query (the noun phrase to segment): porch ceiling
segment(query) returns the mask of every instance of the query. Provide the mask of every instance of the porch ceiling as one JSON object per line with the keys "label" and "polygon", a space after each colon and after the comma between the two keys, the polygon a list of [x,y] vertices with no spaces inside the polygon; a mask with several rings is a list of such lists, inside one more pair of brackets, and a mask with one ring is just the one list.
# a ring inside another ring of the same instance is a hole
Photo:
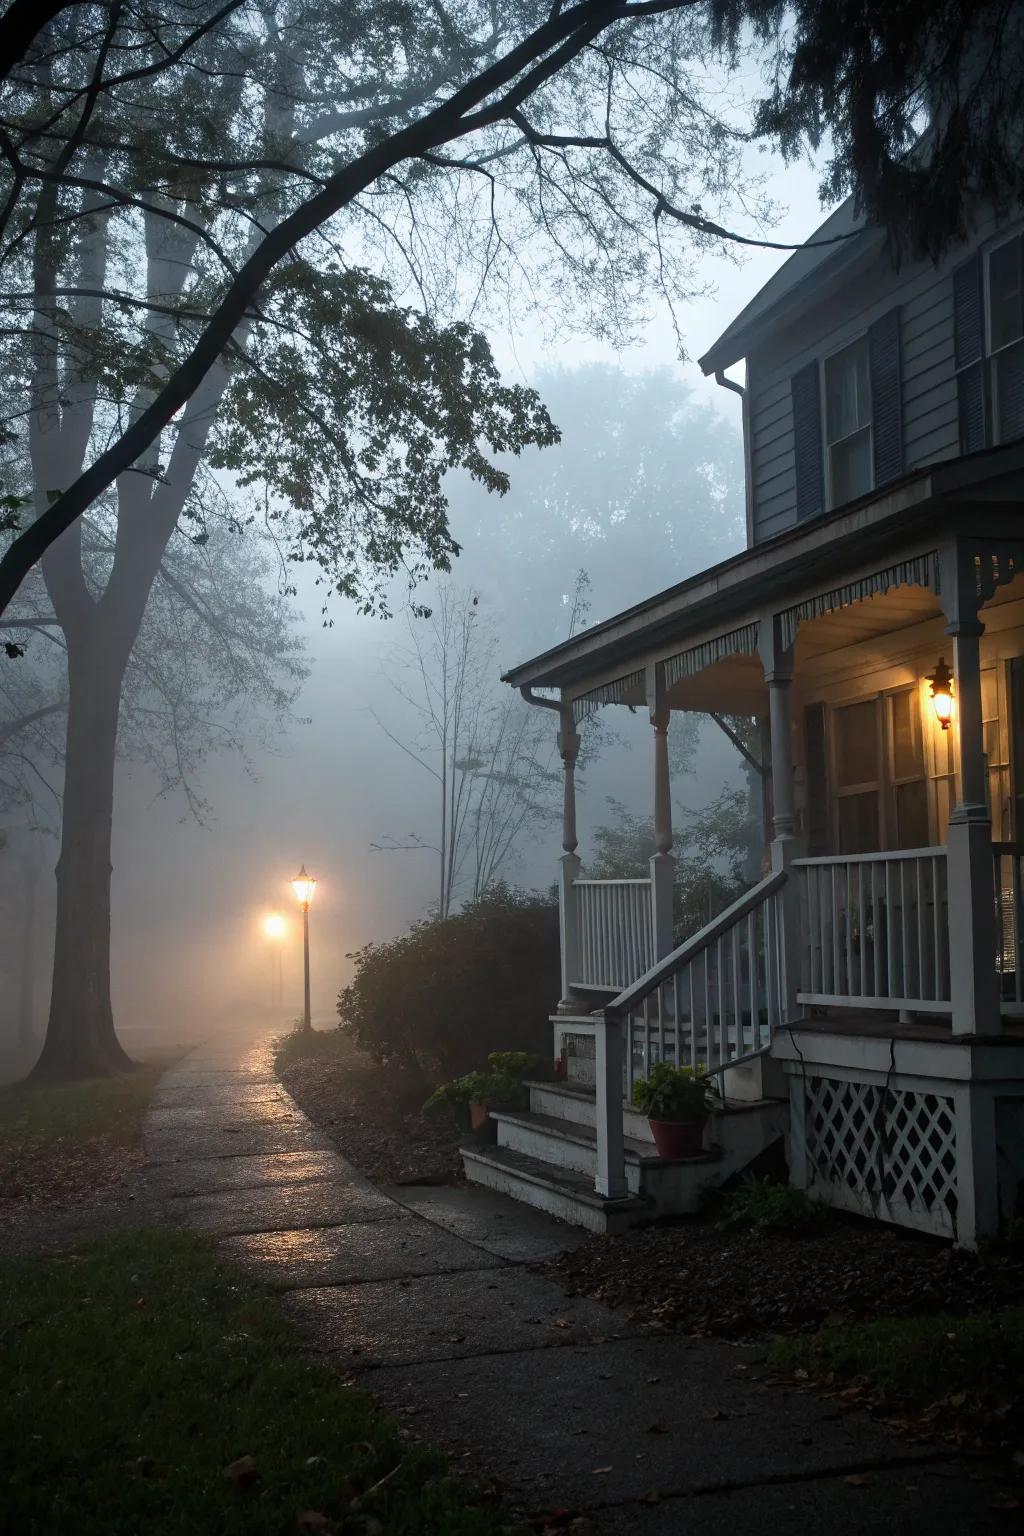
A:
{"label": "porch ceiling", "polygon": [[[1016,444],[916,470],[893,486],[807,524],[799,525],[696,575],[505,673],[504,678],[511,686],[561,689],[565,698],[604,689],[602,702],[645,703],[643,672],[648,665],[710,642],[711,650],[691,676],[671,681],[673,707],[739,709],[727,681],[739,690],[752,689],[757,660],[748,654],[723,658],[719,638],[841,589],[861,575],[918,558],[952,533],[984,539],[1021,538],[1020,511],[1024,501],[1024,444]],[[940,610],[936,598],[924,587],[905,585],[879,596],[849,604],[824,615],[805,613],[798,632],[804,655],[832,650],[923,621]],[[710,704],[719,688],[729,696]],[[734,649],[749,652],[754,647],[745,642]]]}
{"label": "porch ceiling", "polygon": [[901,586],[866,598],[802,623],[796,639],[797,666],[800,660],[821,656],[893,634],[900,630],[943,615],[938,596],[926,588],[914,586]]}

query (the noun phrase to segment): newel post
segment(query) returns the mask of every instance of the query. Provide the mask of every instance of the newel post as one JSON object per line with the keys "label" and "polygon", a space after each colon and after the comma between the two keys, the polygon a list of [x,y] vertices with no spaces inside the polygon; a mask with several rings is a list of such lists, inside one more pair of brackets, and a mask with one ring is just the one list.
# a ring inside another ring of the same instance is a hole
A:
{"label": "newel post", "polygon": [[629,1193],[625,1174],[623,1114],[623,1033],[621,1020],[606,1008],[596,1028],[596,1151],[595,1193],[609,1199],[625,1198]]}
{"label": "newel post", "polygon": [[790,867],[799,850],[794,782],[792,735],[793,642],[784,645],[777,615],[768,615],[759,621],[759,649],[769,696],[772,804],[771,865],[773,872],[783,872],[787,876],[779,904],[783,928],[778,949],[783,973],[780,979],[784,1020],[794,1020],[800,1012],[797,1000],[802,966],[800,897],[796,872]]}
{"label": "newel post", "polygon": [[668,739],[671,711],[665,700],[662,668],[656,664],[648,668],[647,690],[650,718],[654,733],[654,818],[655,852],[650,862],[652,909],[652,929],[655,961],[665,957],[673,950],[675,860],[671,852],[673,845],[672,813]]}
{"label": "newel post", "polygon": [[579,979],[579,925],[575,882],[580,876],[581,861],[577,854],[575,768],[581,742],[571,709],[563,709],[560,714],[560,727],[557,740],[564,771],[562,846],[559,869],[559,903],[561,970],[561,995],[560,1012],[570,1008],[572,987]]}
{"label": "newel post", "polygon": [[956,541],[943,553],[942,598],[948,622],[946,632],[953,640],[954,680],[954,720],[958,797],[950,818],[947,835],[947,875],[952,1032],[966,1035],[999,1033],[1001,1026],[999,987],[996,965],[997,941],[991,819],[987,803],[981,688],[980,641],[985,625],[977,618],[982,599],[973,553]]}

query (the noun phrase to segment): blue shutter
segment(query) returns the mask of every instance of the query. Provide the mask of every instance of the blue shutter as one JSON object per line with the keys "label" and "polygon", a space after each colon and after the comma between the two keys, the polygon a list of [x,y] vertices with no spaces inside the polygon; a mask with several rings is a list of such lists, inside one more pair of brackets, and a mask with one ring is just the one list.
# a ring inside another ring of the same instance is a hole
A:
{"label": "blue shutter", "polygon": [[802,520],[819,515],[824,509],[823,468],[819,368],[815,360],[790,378],[793,416],[797,519]]}
{"label": "blue shutter", "polygon": [[981,255],[977,253],[953,271],[955,363],[957,375],[961,451],[967,454],[987,447],[989,441],[987,395],[987,379],[984,355],[984,312]]}
{"label": "blue shutter", "polygon": [[869,358],[872,412],[874,470],[875,485],[879,486],[898,478],[903,471],[902,399],[901,384],[901,335],[900,310],[897,306],[872,324],[869,330]]}
{"label": "blue shutter", "polygon": [[996,354],[999,437],[1000,443],[1006,443],[1024,436],[1024,344],[1019,343]]}

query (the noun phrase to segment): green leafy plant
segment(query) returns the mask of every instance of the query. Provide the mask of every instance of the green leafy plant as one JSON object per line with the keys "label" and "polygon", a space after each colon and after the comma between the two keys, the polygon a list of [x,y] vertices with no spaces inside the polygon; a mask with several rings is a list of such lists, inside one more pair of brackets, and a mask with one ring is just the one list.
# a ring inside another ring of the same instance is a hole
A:
{"label": "green leafy plant", "polygon": [[669,1123],[685,1123],[704,1124],[708,1117],[717,1090],[701,1068],[675,1067],[663,1061],[652,1067],[649,1076],[634,1083],[632,1091],[632,1104],[652,1120]]}
{"label": "green leafy plant", "polygon": [[764,1232],[801,1233],[819,1226],[825,1218],[824,1208],[803,1191],[788,1185],[776,1183],[769,1179],[750,1176],[743,1180],[738,1189],[728,1196],[725,1203],[726,1219],[728,1224]]}
{"label": "green leafy plant", "polygon": [[484,1104],[490,1107],[510,1109],[521,1107],[525,1101],[524,1076],[536,1063],[536,1057],[524,1052],[492,1052],[487,1059],[487,1070],[470,1072],[438,1086],[425,1103],[424,1108],[431,1111],[450,1107],[458,1113],[472,1103]]}

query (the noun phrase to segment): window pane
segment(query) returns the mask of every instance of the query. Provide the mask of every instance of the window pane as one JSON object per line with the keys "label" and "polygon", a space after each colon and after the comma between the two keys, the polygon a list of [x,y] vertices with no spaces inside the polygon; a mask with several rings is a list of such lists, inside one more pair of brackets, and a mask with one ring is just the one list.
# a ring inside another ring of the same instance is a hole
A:
{"label": "window pane", "polygon": [[873,468],[871,458],[870,429],[866,428],[856,435],[830,448],[832,478],[831,497],[833,506],[840,506],[870,491],[873,484]]}
{"label": "window pane", "polygon": [[1018,339],[1024,334],[1022,322],[1022,293],[1021,289],[1022,247],[1019,237],[993,251],[990,258],[990,322],[992,351]]}
{"label": "window pane", "polygon": [[878,796],[874,790],[868,793],[844,796],[837,801],[838,809],[840,853],[847,854],[877,852],[879,848]]}
{"label": "window pane", "polygon": [[896,795],[897,846],[904,849],[927,847],[929,843],[927,792],[924,779],[897,786]]}
{"label": "window pane", "polygon": [[878,714],[876,700],[863,702],[835,710],[836,744],[836,764],[838,784],[840,788],[864,784],[876,784],[878,775]]}
{"label": "window pane", "polygon": [[916,777],[923,772],[917,713],[918,708],[916,691],[909,690],[890,697],[894,778],[898,780]]}
{"label": "window pane", "polygon": [[867,340],[863,337],[850,346],[826,360],[826,438],[832,444],[870,423],[870,397]]}

